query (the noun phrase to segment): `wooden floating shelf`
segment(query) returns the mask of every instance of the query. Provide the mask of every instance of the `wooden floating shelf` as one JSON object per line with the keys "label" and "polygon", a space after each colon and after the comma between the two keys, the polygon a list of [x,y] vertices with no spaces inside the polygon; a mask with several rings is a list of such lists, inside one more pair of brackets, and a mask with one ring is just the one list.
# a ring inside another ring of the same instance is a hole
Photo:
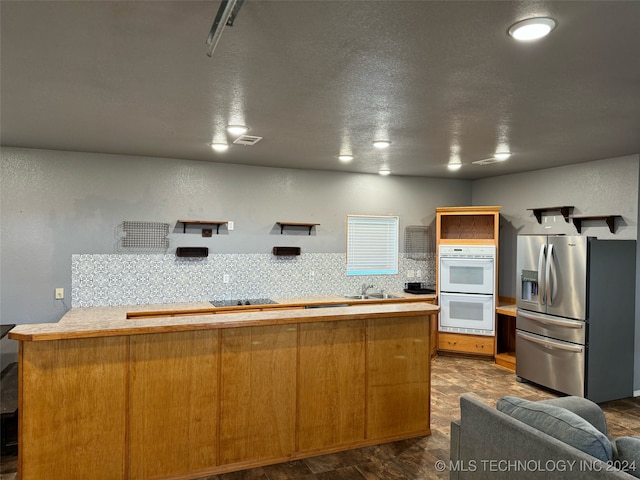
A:
{"label": "wooden floating shelf", "polygon": [[584,221],[600,220],[604,220],[608,226],[611,233],[615,233],[615,218],[622,218],[621,215],[582,215],[580,216],[572,216],[570,217],[573,223],[576,228],[578,233],[581,233],[582,223]]}
{"label": "wooden floating shelf", "polygon": [[309,223],[291,222],[287,222],[279,221],[276,223],[280,226],[281,230],[281,234],[283,234],[283,231],[285,227],[304,227],[309,229],[309,233],[307,234],[311,235],[312,228],[321,224],[317,223]]}
{"label": "wooden floating shelf", "polygon": [[532,211],[538,222],[540,225],[542,222],[542,213],[555,212],[560,212],[564,218],[566,222],[569,222],[569,218],[572,210],[575,207],[571,206],[557,206],[553,207],[532,208],[526,210]]}
{"label": "wooden floating shelf", "polygon": [[[219,234],[219,229],[220,225],[224,225],[228,223],[227,221],[214,221],[192,220],[178,220],[178,223],[183,223],[183,233],[187,233],[186,232],[187,225],[207,225],[216,226],[216,234]],[[203,228],[203,236],[207,236],[204,232],[205,230]]]}

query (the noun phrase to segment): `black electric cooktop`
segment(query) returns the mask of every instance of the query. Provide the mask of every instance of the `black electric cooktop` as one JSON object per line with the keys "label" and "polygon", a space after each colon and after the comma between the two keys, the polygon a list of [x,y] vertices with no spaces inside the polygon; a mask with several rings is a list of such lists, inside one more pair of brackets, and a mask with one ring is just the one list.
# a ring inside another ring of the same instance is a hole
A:
{"label": "black electric cooktop", "polygon": [[218,307],[232,306],[247,305],[260,305],[275,304],[278,303],[268,298],[250,298],[248,299],[243,299],[221,300],[214,300],[210,302],[213,306]]}

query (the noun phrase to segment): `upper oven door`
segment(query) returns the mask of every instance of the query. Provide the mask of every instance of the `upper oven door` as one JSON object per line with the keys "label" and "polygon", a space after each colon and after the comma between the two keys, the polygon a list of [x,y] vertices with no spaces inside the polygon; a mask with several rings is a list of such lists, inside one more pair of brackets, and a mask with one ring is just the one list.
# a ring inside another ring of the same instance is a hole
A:
{"label": "upper oven door", "polygon": [[467,293],[490,294],[494,294],[494,258],[489,258],[440,257],[440,291],[445,292]]}

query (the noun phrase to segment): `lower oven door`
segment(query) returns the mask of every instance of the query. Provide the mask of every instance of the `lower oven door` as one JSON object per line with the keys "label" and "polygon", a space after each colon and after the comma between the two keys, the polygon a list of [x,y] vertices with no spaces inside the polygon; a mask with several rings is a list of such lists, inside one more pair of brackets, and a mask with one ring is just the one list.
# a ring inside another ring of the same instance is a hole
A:
{"label": "lower oven door", "polygon": [[550,338],[516,329],[516,375],[521,378],[569,395],[584,397],[585,391],[585,346]]}
{"label": "lower oven door", "polygon": [[441,292],[439,299],[440,305],[439,330],[444,332],[459,333],[490,336],[494,335],[495,314],[494,305],[494,296],[481,294],[465,294]]}

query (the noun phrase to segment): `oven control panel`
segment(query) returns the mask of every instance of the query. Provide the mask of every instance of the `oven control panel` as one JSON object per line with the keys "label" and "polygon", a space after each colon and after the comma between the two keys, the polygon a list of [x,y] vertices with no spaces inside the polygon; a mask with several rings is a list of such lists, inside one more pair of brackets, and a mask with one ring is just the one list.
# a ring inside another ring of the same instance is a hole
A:
{"label": "oven control panel", "polygon": [[440,245],[439,250],[439,255],[447,257],[495,257],[496,249],[494,245],[462,245],[458,246],[452,245]]}

